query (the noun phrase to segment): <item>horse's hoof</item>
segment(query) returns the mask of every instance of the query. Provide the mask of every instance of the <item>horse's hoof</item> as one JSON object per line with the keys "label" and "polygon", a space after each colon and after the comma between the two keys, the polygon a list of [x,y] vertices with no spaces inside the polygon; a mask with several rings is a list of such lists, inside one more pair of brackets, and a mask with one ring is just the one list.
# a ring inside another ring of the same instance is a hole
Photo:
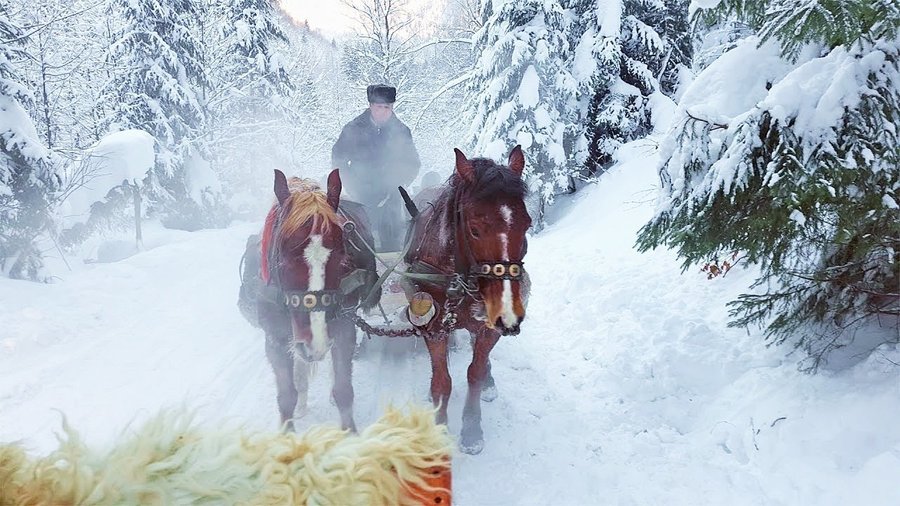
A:
{"label": "horse's hoof", "polygon": [[479,439],[472,441],[461,441],[459,445],[461,452],[471,455],[476,455],[481,453],[483,449],[484,445],[484,439]]}
{"label": "horse's hoof", "polygon": [[497,389],[495,385],[491,385],[483,388],[481,392],[481,400],[486,402],[490,402],[496,399],[498,395]]}

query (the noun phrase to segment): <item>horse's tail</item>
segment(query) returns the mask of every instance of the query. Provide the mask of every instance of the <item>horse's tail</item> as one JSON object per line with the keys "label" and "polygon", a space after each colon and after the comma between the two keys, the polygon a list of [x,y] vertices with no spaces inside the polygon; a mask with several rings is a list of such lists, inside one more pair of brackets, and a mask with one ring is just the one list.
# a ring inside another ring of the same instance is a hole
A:
{"label": "horse's tail", "polygon": [[257,301],[261,287],[260,272],[261,255],[260,244],[260,238],[259,234],[252,234],[247,240],[244,254],[242,255],[239,267],[241,282],[238,299],[238,306],[242,314],[248,322],[259,328]]}

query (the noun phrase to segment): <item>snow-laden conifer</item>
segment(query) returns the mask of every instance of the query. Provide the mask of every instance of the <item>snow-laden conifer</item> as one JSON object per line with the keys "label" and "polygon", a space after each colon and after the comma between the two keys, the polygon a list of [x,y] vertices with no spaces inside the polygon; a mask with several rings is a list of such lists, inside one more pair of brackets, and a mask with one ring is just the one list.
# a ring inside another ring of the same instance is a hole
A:
{"label": "snow-laden conifer", "polygon": [[754,291],[731,303],[735,326],[763,322],[774,342],[790,341],[809,352],[815,369],[832,349],[850,343],[862,323],[877,321],[897,326],[900,281],[900,144],[897,137],[900,124],[900,7],[892,0],[836,2],[783,0],[775,2],[725,1],[706,16],[737,16],[755,29],[758,36],[746,40],[707,67],[684,93],[677,113],[675,128],[662,145],[662,197],[655,217],[640,231],[639,246],[644,250],[664,244],[675,248],[687,267],[701,263],[719,273],[725,264],[757,264],[761,272]]}
{"label": "snow-laden conifer", "polygon": [[8,7],[0,2],[0,271],[5,276],[23,279],[38,279],[42,277],[42,254],[37,245],[38,237],[52,227],[51,206],[60,183],[51,154],[41,142],[38,133],[25,107],[34,99],[32,93],[20,79],[17,70],[21,61],[27,57],[22,48],[26,35],[10,18]]}

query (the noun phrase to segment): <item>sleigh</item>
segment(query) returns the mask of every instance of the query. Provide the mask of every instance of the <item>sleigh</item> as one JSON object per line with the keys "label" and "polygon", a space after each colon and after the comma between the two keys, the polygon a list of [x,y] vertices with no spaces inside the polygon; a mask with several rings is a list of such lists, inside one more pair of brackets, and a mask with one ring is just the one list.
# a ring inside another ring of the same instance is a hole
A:
{"label": "sleigh", "polygon": [[471,337],[473,359],[467,371],[468,386],[459,449],[470,454],[478,454],[484,446],[480,403],[497,397],[489,356],[501,336],[518,336],[530,284],[522,262],[527,249],[525,235],[531,224],[524,202],[526,186],[522,176],[525,156],[518,145],[510,154],[507,167],[484,158],[468,159],[457,149],[455,174],[419,206],[400,188],[411,219],[402,252],[385,255],[376,252],[365,210],[341,198],[342,183],[338,169],[330,172],[324,192],[314,181],[288,177],[276,169],[274,191],[277,200],[267,215],[261,235],[249,239],[243,261],[240,308],[243,314],[266,333],[266,354],[275,374],[279,414],[285,429],[292,430],[294,419],[305,412],[309,365],[330,354],[334,380],[332,394],[343,428],[354,432],[352,369],[359,330],[369,336],[421,338],[432,360],[431,393],[437,423],[446,423],[451,383],[447,361],[451,335],[457,330],[466,330]]}

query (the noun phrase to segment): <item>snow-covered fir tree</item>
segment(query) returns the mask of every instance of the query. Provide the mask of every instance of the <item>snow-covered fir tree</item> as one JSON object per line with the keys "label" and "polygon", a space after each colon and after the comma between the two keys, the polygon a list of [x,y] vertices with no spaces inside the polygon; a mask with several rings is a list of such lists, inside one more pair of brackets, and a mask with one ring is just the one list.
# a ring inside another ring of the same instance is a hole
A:
{"label": "snow-covered fir tree", "polygon": [[26,36],[10,18],[9,8],[5,1],[0,1],[0,112],[0,211],[0,272],[9,277],[24,279],[39,279],[43,277],[41,270],[43,265],[40,251],[36,244],[38,237],[52,227],[51,208],[59,182],[50,153],[42,143],[25,105],[34,98],[31,91],[24,87],[17,73],[21,62],[26,56],[21,48]]}
{"label": "snow-covered fir tree", "polygon": [[487,0],[482,5],[483,26],[476,35],[476,50],[479,55],[469,86],[471,94],[470,126],[468,140],[473,149],[472,155],[504,160],[511,148],[518,144],[522,145],[527,161],[524,173],[535,201],[531,207],[532,215],[539,227],[545,205],[553,202],[555,195],[567,189],[570,166],[570,137],[574,131],[570,102],[576,90],[576,84],[569,71],[570,49],[567,34],[569,22],[563,7],[556,1],[534,0]]}
{"label": "snow-covered fir tree", "polygon": [[82,0],[42,0],[21,11],[31,35],[26,43],[26,50],[33,57],[23,61],[22,74],[34,90],[35,98],[31,112],[43,143],[50,149],[64,157],[97,141],[102,133],[96,129],[92,112],[98,103],[100,90],[108,77],[109,63],[104,57],[110,42],[106,29],[107,22],[97,23],[98,18],[106,13],[101,3]]}
{"label": "snow-covered fir tree", "polygon": [[579,82],[584,131],[579,156],[587,176],[597,175],[611,165],[615,152],[621,144],[647,134],[651,127],[650,96],[658,91],[670,96],[674,95],[681,70],[690,65],[691,43],[688,27],[688,0],[574,0],[568,3],[579,20],[579,30],[572,33],[577,37],[573,73]]}
{"label": "snow-covered fir tree", "polygon": [[713,275],[737,264],[757,264],[761,270],[756,293],[743,295],[731,304],[735,325],[764,324],[773,342],[789,341],[810,354],[809,368],[816,369],[833,349],[850,343],[861,325],[876,322],[891,326],[896,339],[900,302],[900,143],[897,136],[900,119],[900,7],[895,0],[858,0],[835,2],[726,0],[704,16],[715,20],[736,19],[751,26],[758,35],[744,40],[705,69],[682,95],[674,130],[662,144],[662,195],[656,216],[640,231],[639,244],[642,250],[664,245],[676,248],[686,267],[704,263]]}
{"label": "snow-covered fir tree", "polygon": [[288,39],[281,24],[280,15],[270,0],[227,0],[213,3],[207,12],[206,25],[212,27],[208,32],[207,46],[209,57],[208,68],[210,83],[208,110],[209,118],[210,148],[216,170],[233,181],[236,172],[250,172],[259,177],[268,177],[272,166],[279,166],[282,160],[276,160],[272,142],[296,119],[297,110],[292,107],[291,98],[293,87],[287,70],[286,51]]}
{"label": "snow-covered fir tree", "polygon": [[147,191],[152,211],[159,211],[167,225],[177,228],[194,229],[222,224],[227,218],[221,202],[217,180],[208,163],[209,155],[205,137],[207,116],[205,92],[209,84],[203,64],[204,50],[198,39],[199,10],[195,0],[111,0],[114,10],[125,20],[121,35],[110,48],[110,55],[119,67],[108,87],[118,96],[107,123],[111,132],[132,128],[145,130],[157,138],[157,164],[147,181]]}
{"label": "snow-covered fir tree", "polygon": [[277,51],[275,46],[287,42],[287,38],[278,21],[278,15],[270,0],[228,0],[225,4],[225,22],[222,28],[225,52],[232,56],[226,66],[230,77],[228,84],[237,92],[241,94],[245,106],[250,106],[249,101],[254,100],[258,101],[253,109],[268,109],[280,107],[290,91],[290,82],[286,72],[282,55]]}

